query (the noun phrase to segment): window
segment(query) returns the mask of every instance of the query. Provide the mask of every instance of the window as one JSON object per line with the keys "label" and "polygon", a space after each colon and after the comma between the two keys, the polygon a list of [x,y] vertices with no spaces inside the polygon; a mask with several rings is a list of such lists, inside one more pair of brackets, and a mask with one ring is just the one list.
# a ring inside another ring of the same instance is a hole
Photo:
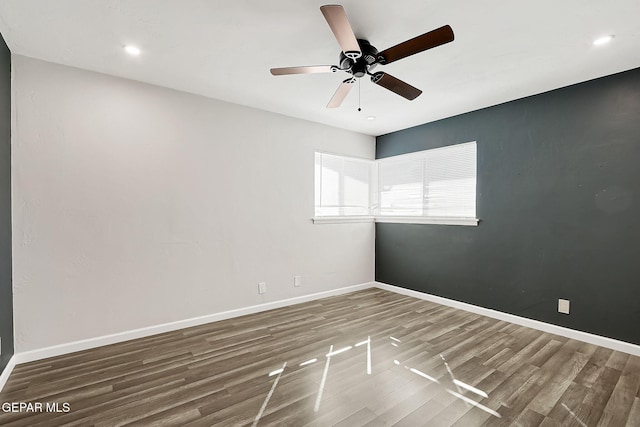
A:
{"label": "window", "polygon": [[371,161],[316,152],[315,167],[315,219],[326,217],[351,219],[374,216],[376,222],[434,223],[464,225],[477,225],[476,212],[476,142],[465,143]]}
{"label": "window", "polygon": [[372,160],[352,158],[316,152],[315,157],[315,217],[338,216],[371,216],[371,202]]}
{"label": "window", "polygon": [[466,143],[381,159],[376,162],[378,167],[379,206],[375,213],[379,217],[420,217],[434,219],[466,219],[475,220],[476,214],[476,142]]}

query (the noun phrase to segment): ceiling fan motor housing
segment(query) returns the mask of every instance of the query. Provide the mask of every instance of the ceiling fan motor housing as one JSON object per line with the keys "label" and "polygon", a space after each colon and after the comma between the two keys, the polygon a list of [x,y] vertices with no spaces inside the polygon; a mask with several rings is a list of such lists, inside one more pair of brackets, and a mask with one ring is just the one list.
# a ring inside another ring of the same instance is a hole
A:
{"label": "ceiling fan motor housing", "polygon": [[378,50],[366,40],[358,39],[358,43],[362,53],[359,58],[353,59],[347,56],[342,51],[340,54],[340,61],[339,59],[340,68],[349,72],[354,75],[354,77],[360,78],[367,74],[367,72],[372,70],[377,64],[375,63]]}

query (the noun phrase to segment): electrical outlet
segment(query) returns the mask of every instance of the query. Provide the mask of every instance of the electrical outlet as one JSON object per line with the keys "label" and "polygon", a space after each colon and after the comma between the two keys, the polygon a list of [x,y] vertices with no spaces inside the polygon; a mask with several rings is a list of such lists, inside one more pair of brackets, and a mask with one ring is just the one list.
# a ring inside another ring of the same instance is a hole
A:
{"label": "electrical outlet", "polygon": [[263,294],[267,292],[266,283],[267,282],[262,282],[258,283],[258,290],[259,294]]}
{"label": "electrical outlet", "polygon": [[301,276],[294,276],[294,287],[300,287],[301,285]]}
{"label": "electrical outlet", "polygon": [[565,314],[569,314],[570,310],[570,300],[560,299],[558,301],[558,312]]}

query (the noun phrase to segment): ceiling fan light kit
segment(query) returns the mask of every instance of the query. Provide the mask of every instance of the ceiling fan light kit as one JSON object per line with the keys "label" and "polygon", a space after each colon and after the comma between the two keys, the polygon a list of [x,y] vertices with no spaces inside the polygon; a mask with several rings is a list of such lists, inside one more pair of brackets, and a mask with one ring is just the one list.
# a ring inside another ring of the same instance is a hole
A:
{"label": "ceiling fan light kit", "polygon": [[454,40],[454,34],[449,24],[391,47],[380,52],[365,39],[357,39],[352,29],[345,11],[341,5],[323,5],[320,9],[340,46],[342,50],[339,57],[339,65],[303,66],[276,68],[271,68],[271,74],[275,76],[297,74],[328,73],[343,71],[353,75],[341,83],[326,107],[335,108],[339,107],[348,94],[356,80],[366,75],[370,76],[372,82],[409,100],[417,98],[422,91],[387,73],[379,71],[373,72],[377,65],[385,65],[407,57],[450,42]]}

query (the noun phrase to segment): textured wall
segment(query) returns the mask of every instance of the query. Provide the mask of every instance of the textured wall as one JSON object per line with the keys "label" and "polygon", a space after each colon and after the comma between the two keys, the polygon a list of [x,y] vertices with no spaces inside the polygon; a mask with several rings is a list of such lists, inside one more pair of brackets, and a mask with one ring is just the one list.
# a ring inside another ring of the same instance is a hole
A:
{"label": "textured wall", "polygon": [[[481,221],[478,227],[390,224],[376,224],[376,280],[391,284],[584,331],[640,344],[640,109],[640,68],[626,72],[378,137],[377,158],[469,141],[477,141],[478,159],[477,214]],[[557,314],[557,298],[571,300],[571,315]]]}
{"label": "textured wall", "polygon": [[[369,224],[312,225],[314,206],[314,149],[373,159],[376,141],[372,137],[149,85],[22,57],[15,57],[16,134],[14,138],[14,260],[16,345],[19,352],[343,287],[373,281],[374,228]],[[267,281],[268,293],[259,296],[257,282]],[[302,275],[302,288],[293,288],[293,275]]]}
{"label": "textured wall", "polygon": [[2,337],[2,353],[0,357],[0,372],[3,370],[13,354],[13,309],[12,286],[11,199],[11,54],[0,35],[0,337]]}

